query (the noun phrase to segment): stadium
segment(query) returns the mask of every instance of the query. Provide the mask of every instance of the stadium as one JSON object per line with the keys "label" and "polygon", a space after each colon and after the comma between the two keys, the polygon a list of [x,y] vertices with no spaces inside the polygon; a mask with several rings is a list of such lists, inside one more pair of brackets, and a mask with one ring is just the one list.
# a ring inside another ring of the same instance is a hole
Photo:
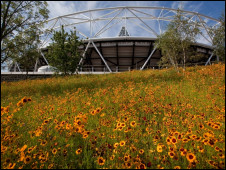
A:
{"label": "stadium", "polygon": [[[133,70],[141,70],[150,68],[153,69],[158,69],[159,67],[158,63],[162,55],[160,50],[156,49],[154,45],[157,37],[163,33],[167,25],[177,13],[177,9],[158,7],[113,7],[111,8],[105,8],[82,11],[60,16],[47,20],[45,24],[44,34],[42,36],[42,44],[40,44],[40,51],[42,55],[30,68],[31,71],[36,72],[43,66],[49,65],[45,55],[48,50],[48,45],[51,41],[52,33],[48,30],[60,30],[62,24],[67,31],[69,31],[75,28],[77,33],[84,43],[85,44],[79,47],[82,56],[79,65],[81,66],[79,72],[119,72]],[[212,42],[213,38],[210,33],[210,28],[219,26],[220,22],[219,20],[191,11],[180,10],[184,18],[189,18],[189,22],[200,22],[200,33],[197,39],[197,43],[193,44],[192,47],[196,52],[202,56],[199,60],[194,61],[194,65],[205,65],[209,64],[213,61],[217,60],[217,56],[213,55],[213,47]],[[23,66],[18,63],[14,63],[11,66],[10,71],[22,71]],[[41,71],[49,71],[45,69]]]}

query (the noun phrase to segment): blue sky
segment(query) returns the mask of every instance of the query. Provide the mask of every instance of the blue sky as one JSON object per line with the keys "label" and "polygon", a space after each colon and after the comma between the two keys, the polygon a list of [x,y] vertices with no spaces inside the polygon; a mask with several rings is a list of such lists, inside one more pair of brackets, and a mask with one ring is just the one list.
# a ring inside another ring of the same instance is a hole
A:
{"label": "blue sky", "polygon": [[[225,1],[48,1],[50,13],[49,18],[52,18],[64,15],[82,11],[93,9],[113,7],[128,6],[139,7],[137,6],[148,7],[146,6],[153,7],[163,7],[176,9],[180,8],[184,10],[189,11],[197,12],[204,15],[217,19],[219,19],[220,16],[225,9]],[[156,37],[148,34],[138,26],[134,27],[134,24],[130,24],[131,19],[128,23],[132,26],[128,26],[128,31],[130,35],[135,36],[139,35],[140,36],[145,36]],[[117,24],[114,28],[102,34],[102,37],[115,37],[120,31],[122,25]],[[89,24],[88,23],[75,26],[78,30],[82,30],[85,35],[90,34],[89,28]],[[163,31],[159,29],[158,21],[148,21],[149,26],[158,31],[158,34]],[[102,28],[108,21],[104,23],[100,22],[93,26],[94,32],[98,32],[99,28]],[[206,39],[200,37],[199,41],[208,44]],[[166,23],[161,21],[161,29],[165,27]],[[152,12],[157,16],[160,12],[160,10]],[[98,15],[102,16],[97,13],[95,13],[97,19]],[[139,20],[137,24],[142,24]],[[71,26],[68,30],[72,28]],[[86,15],[89,16],[89,14]],[[88,36],[91,37],[93,36]]]}
{"label": "blue sky", "polygon": [[75,12],[91,9],[102,8],[112,7],[123,6],[153,6],[175,8],[177,9],[179,6],[183,6],[184,10],[195,11],[208,16],[215,18],[219,18],[220,14],[221,15],[222,11],[225,11],[225,1],[48,1],[49,6],[48,8],[50,11],[50,18],[55,17],[60,15],[69,14]]}

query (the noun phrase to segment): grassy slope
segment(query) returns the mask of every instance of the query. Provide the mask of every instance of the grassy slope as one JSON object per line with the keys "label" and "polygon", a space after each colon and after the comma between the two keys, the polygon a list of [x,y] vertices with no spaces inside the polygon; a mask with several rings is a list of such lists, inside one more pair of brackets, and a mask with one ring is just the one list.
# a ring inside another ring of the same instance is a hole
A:
{"label": "grassy slope", "polygon": [[[186,169],[189,165],[187,160],[174,161],[167,157],[169,151],[166,141],[166,137],[169,136],[174,128],[185,136],[191,129],[193,134],[200,136],[207,132],[214,132],[215,138],[220,140],[217,144],[223,151],[225,147],[222,143],[225,138],[224,133],[225,121],[221,118],[225,113],[225,84],[224,65],[220,64],[218,65],[187,68],[185,73],[177,73],[173,70],[157,70],[135,71],[117,74],[95,75],[81,75],[70,77],[61,77],[42,80],[31,80],[8,83],[1,83],[1,106],[5,107],[9,105],[9,113],[2,114],[1,138],[3,142],[2,145],[7,147],[9,141],[5,140],[4,137],[10,134],[17,134],[17,136],[8,147],[8,151],[20,148],[26,143],[29,147],[37,145],[39,150],[50,151],[54,143],[57,141],[63,150],[66,144],[70,144],[69,148],[66,147],[69,155],[64,160],[49,153],[49,159],[42,166],[47,167],[54,162],[54,168],[81,168],[102,167],[101,165],[97,165],[96,161],[100,155],[92,153],[95,148],[102,149],[105,143],[112,145],[117,142],[125,141],[127,148],[115,153],[111,150],[104,151],[102,155],[106,161],[104,167],[121,167],[125,166],[122,161],[109,162],[109,157],[113,154],[120,158],[124,156],[133,145],[138,149],[145,149],[145,154],[140,155],[142,162],[147,166],[148,161],[152,161],[152,169],[160,165],[166,168],[174,168],[177,164]],[[211,168],[205,161],[211,159],[216,154],[214,148],[195,142],[195,145],[201,146],[205,148],[205,154],[198,152],[190,142],[182,144],[178,142],[178,148],[182,147],[186,148],[196,155],[198,162],[195,168]],[[89,137],[84,139],[80,136],[73,136],[75,125],[74,126],[75,118],[80,113],[88,119],[84,122],[85,130],[90,132]],[[31,97],[32,102],[26,103],[19,110],[16,103],[25,96]],[[65,128],[55,129],[57,123],[52,121],[55,119],[59,122],[65,121],[73,127],[66,129]],[[7,152],[2,155],[1,168],[9,165],[3,162],[9,157],[16,159],[16,155]],[[132,128],[132,132],[123,132],[130,124],[133,119],[137,124],[137,129]],[[218,122],[220,125],[220,129],[214,129],[206,125],[205,121],[210,122]],[[119,122],[127,124],[123,131],[117,130],[113,130]],[[41,136],[30,137],[31,134],[36,132],[37,127],[43,127]],[[163,152],[156,152],[156,145],[162,142],[164,146]],[[165,154],[171,164],[164,164],[160,161]],[[24,164],[21,160],[15,167],[23,166],[28,168],[32,164]],[[83,150],[82,155],[76,155],[75,152],[80,146]],[[47,140],[47,145],[44,147],[39,144],[39,140]],[[97,135],[97,142],[94,147],[90,142]],[[92,115],[92,111],[96,111],[98,108],[102,111],[98,114]],[[42,122],[48,119],[52,120],[46,126]],[[73,161],[72,157],[84,160],[85,161]],[[204,130],[198,127],[199,123],[205,126]],[[162,137],[154,139],[159,132]],[[146,127],[150,127],[151,132],[145,131]],[[223,159],[217,158],[216,162],[220,163]],[[198,117],[204,113],[202,120]],[[48,140],[52,138],[56,137],[55,141]],[[133,156],[137,154],[128,152]],[[125,116],[130,121],[125,121]],[[12,118],[6,118],[12,114]],[[154,149],[154,153],[148,151]],[[116,138],[111,138],[112,134]],[[133,142],[135,138],[138,142]],[[36,162],[34,158],[31,162]],[[39,167],[41,163],[36,164]],[[32,155],[28,153],[25,155]]]}

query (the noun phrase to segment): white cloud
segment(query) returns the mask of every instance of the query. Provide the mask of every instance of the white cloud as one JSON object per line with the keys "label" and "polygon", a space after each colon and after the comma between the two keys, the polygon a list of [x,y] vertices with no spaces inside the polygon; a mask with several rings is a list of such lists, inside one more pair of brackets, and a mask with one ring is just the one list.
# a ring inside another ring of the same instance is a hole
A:
{"label": "white cloud", "polygon": [[171,4],[171,8],[176,9],[180,8],[178,9],[184,9],[186,6],[188,2],[189,1],[175,1]]}
{"label": "white cloud", "polygon": [[203,6],[203,2],[200,3],[195,5],[189,5],[188,8],[189,10],[195,12],[199,12],[202,6]]}
{"label": "white cloud", "polygon": [[99,2],[96,1],[87,1],[87,8],[88,10],[93,9],[95,9],[97,7],[97,3]]}
{"label": "white cloud", "polygon": [[48,8],[50,12],[49,16],[50,16],[49,18],[57,17],[62,15],[69,14],[75,12],[75,8],[74,3],[73,3],[70,1],[47,1],[48,3]]}
{"label": "white cloud", "polygon": [[[211,46],[212,44],[210,43],[211,41],[210,38],[208,38],[208,36],[207,35],[204,35],[206,38],[203,37],[202,35],[199,34],[196,39],[197,42],[202,44],[210,45]],[[207,39],[209,39],[207,40]],[[209,41],[208,41],[209,40]],[[210,42],[209,42],[210,41]]]}
{"label": "white cloud", "polygon": [[[161,1],[113,1],[115,2],[109,1],[48,1],[50,13],[50,18],[82,11],[101,8],[117,7],[122,6],[132,6],[137,7],[141,6],[144,7],[151,6],[158,7],[162,7]],[[203,2],[199,3],[195,3],[187,1],[175,1],[168,4],[170,8],[176,9],[180,8],[186,10],[199,12],[203,5]],[[140,36],[155,37],[155,35],[148,32],[138,26],[134,24],[129,21],[126,22],[127,30],[131,36]],[[117,36],[120,31],[122,26],[124,26],[125,22],[123,19],[123,21],[114,26],[102,34],[101,33],[101,37],[112,37]],[[71,26],[68,30],[75,26],[80,31],[90,37],[90,24],[88,21],[87,23]],[[93,36],[96,33],[107,24],[109,20],[93,23],[92,22],[93,28],[92,32]],[[160,33],[159,25],[157,21],[143,20],[146,24],[158,33]],[[98,18],[103,15],[114,10],[109,10],[107,11],[102,11],[92,12],[92,18]],[[154,16],[158,17],[161,10],[153,10],[143,9],[139,11],[145,12]],[[142,26],[147,28],[143,22],[136,18],[136,23]],[[160,21],[161,31],[164,32],[164,27],[161,25],[168,23],[167,21]],[[204,38],[200,36],[199,38],[201,42],[208,43]],[[126,15],[132,17],[130,16],[135,16],[127,10]],[[117,20],[115,20],[106,27],[107,28],[113,24],[117,22]],[[132,11],[137,15],[147,16],[144,14],[139,14],[138,12]],[[117,12],[115,13],[108,16],[113,18]],[[86,17],[90,17],[90,13],[85,13]],[[118,16],[124,16],[126,12],[124,12]],[[66,19],[67,22],[72,23],[69,19]],[[82,14],[77,16],[82,17]],[[77,20],[73,20],[74,23]],[[167,11],[162,12],[166,13]]]}

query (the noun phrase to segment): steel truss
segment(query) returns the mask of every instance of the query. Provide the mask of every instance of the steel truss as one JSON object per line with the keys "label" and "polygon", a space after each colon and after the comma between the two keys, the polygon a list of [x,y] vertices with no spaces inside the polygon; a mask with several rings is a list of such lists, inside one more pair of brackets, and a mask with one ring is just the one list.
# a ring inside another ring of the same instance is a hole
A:
{"label": "steel truss", "polygon": [[[177,13],[178,9],[167,8],[163,7],[109,7],[111,8],[106,8],[87,10],[73,13],[56,17],[45,21],[45,25],[44,34],[42,34],[43,40],[42,44],[40,44],[40,49],[44,48],[46,44],[50,41],[50,30],[55,30],[60,29],[62,25],[66,28],[73,29],[75,28],[80,37],[85,39],[87,43],[86,47],[82,55],[79,65],[82,66],[88,50],[91,44],[95,49],[99,55],[99,56],[109,72],[112,72],[105,58],[101,52],[101,49],[98,49],[96,45],[94,40],[97,39],[103,38],[102,36],[110,35],[109,32],[114,32],[116,25],[118,29],[117,34],[122,26],[133,36],[133,32],[130,32],[131,28],[140,29],[147,33],[148,37],[157,38],[157,36],[164,32],[164,25],[166,25],[171,21]],[[201,23],[200,28],[202,31],[199,38],[203,38],[208,42],[211,47],[213,38],[210,33],[210,27],[217,27],[220,23],[220,21],[214,18],[195,12],[183,10],[180,10],[184,18],[189,18],[191,22]],[[146,65],[150,60],[156,49],[154,48],[140,69],[144,69]],[[117,66],[119,63],[118,44],[116,48],[117,50]],[[212,57],[212,53],[207,62],[209,64]],[[37,71],[37,62],[34,69]],[[134,58],[134,50],[131,57]],[[134,59],[132,61],[132,68],[134,63]],[[136,35],[136,37],[143,36],[142,35]],[[43,54],[42,54],[45,60],[46,60]]]}

